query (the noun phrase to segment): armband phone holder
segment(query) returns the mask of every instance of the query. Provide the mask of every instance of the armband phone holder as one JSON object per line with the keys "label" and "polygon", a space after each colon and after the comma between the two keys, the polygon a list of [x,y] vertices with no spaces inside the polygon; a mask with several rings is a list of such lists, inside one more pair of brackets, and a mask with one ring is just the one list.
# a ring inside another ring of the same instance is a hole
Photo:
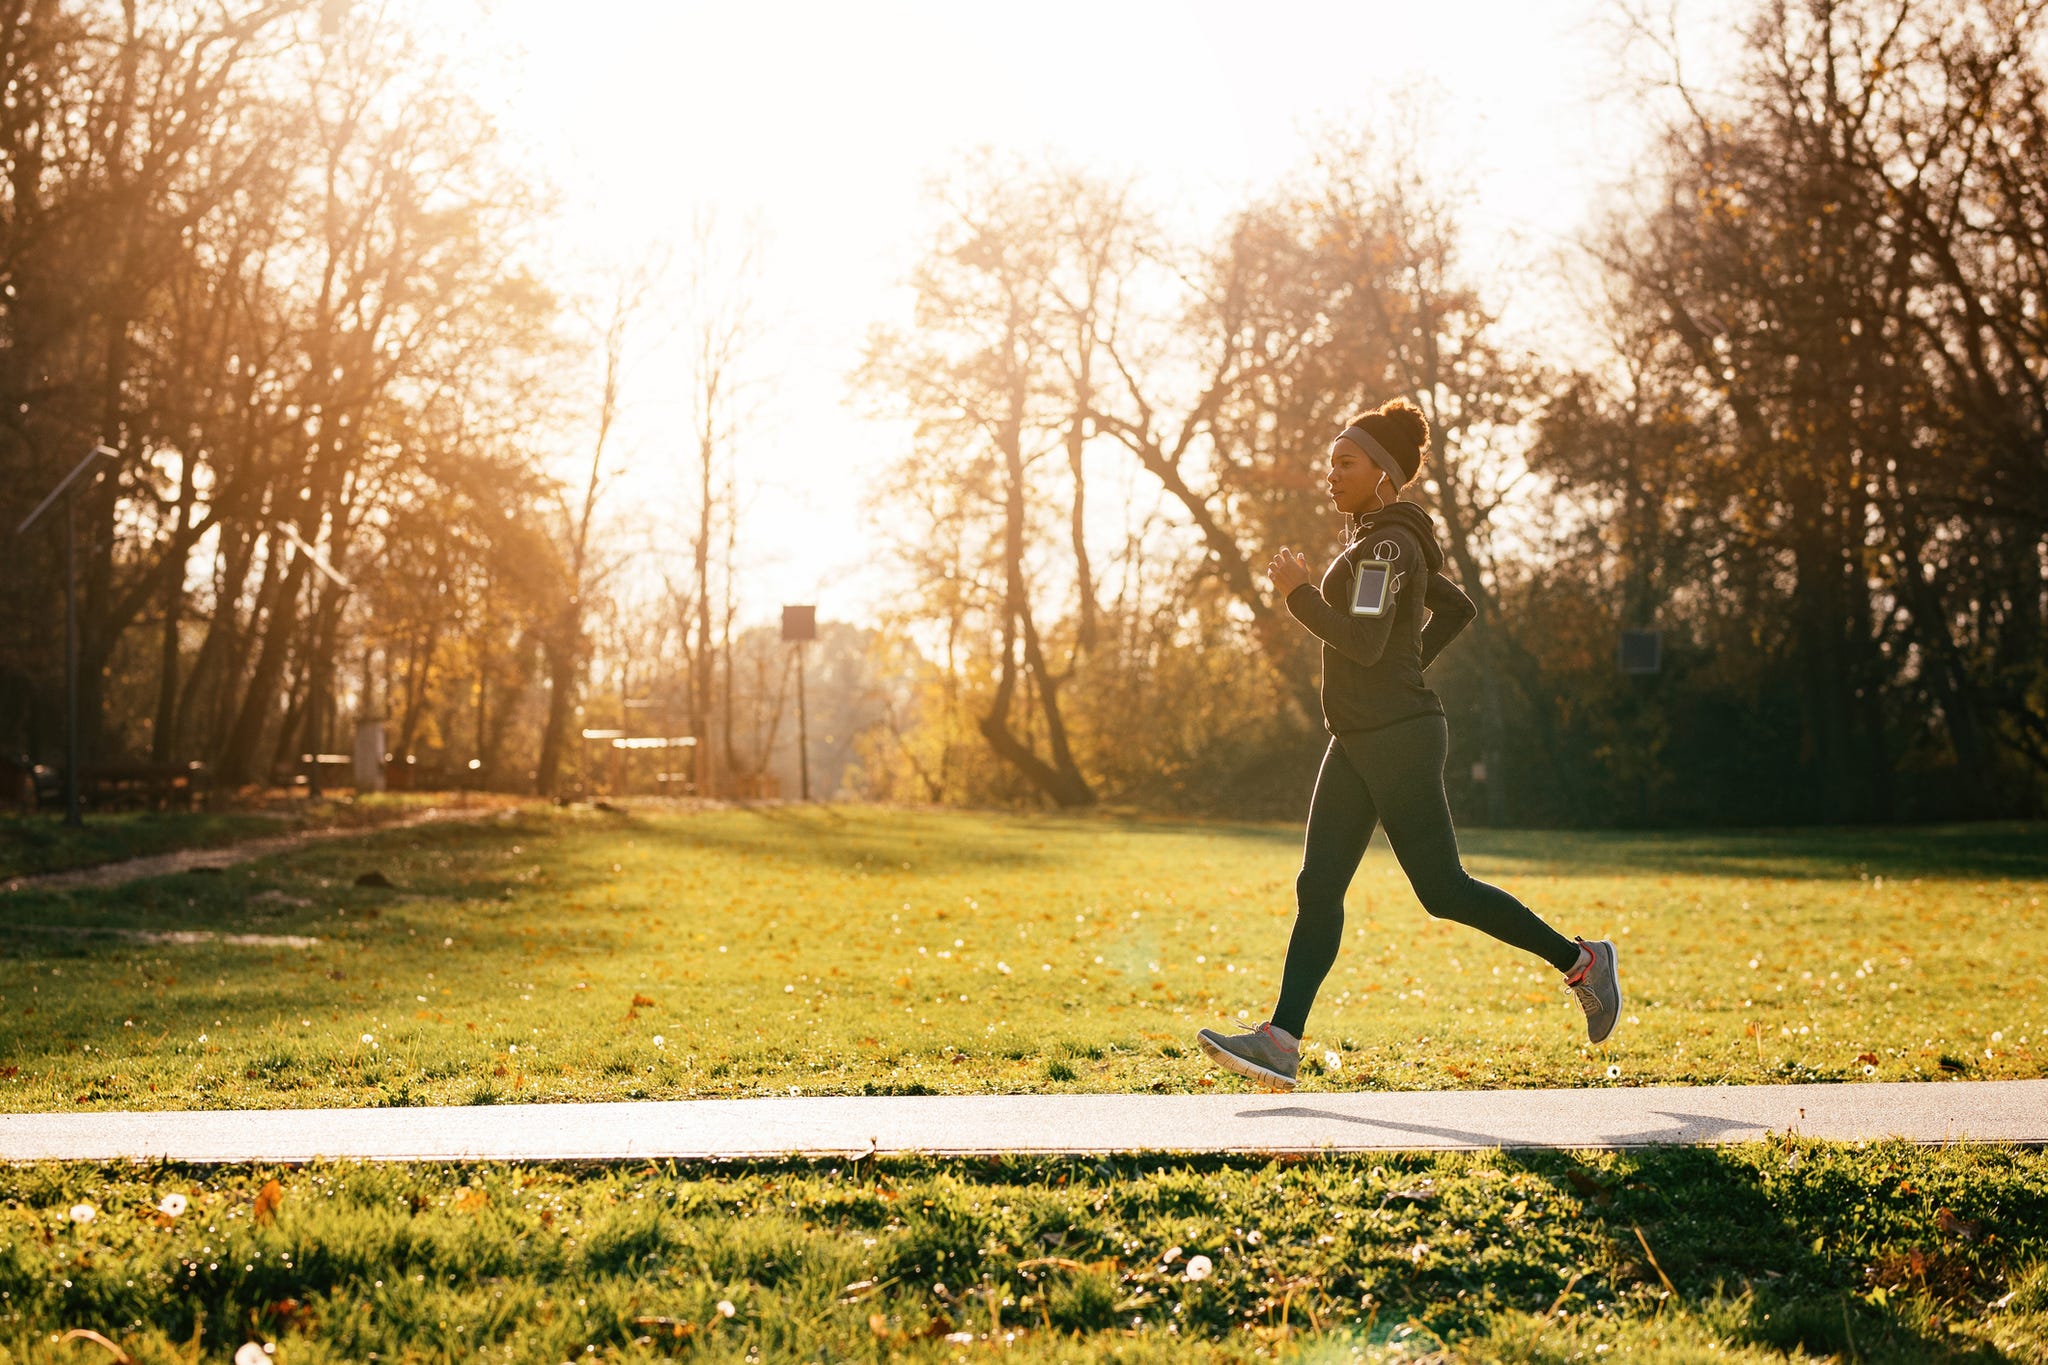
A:
{"label": "armband phone holder", "polygon": [[1363,617],[1380,617],[1387,613],[1391,599],[1394,567],[1390,561],[1379,559],[1365,559],[1356,562],[1350,610],[1352,615]]}

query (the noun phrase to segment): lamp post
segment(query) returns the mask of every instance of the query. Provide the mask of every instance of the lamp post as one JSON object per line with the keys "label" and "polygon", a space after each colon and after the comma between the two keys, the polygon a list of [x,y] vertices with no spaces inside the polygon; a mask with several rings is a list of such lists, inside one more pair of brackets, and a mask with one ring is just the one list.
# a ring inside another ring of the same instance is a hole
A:
{"label": "lamp post", "polygon": [[74,493],[77,483],[100,458],[119,459],[118,451],[97,443],[17,527],[17,536],[28,532],[61,496],[65,515],[66,689],[66,762],[64,780],[66,806],[65,825],[76,828],[82,826],[81,792],[79,779],[80,743],[78,709],[79,633],[76,602]]}
{"label": "lamp post", "polygon": [[782,637],[784,642],[794,644],[796,652],[798,700],[799,704],[799,751],[801,799],[808,802],[810,798],[808,761],[807,716],[804,669],[804,644],[816,639],[816,605],[784,605],[782,621]]}

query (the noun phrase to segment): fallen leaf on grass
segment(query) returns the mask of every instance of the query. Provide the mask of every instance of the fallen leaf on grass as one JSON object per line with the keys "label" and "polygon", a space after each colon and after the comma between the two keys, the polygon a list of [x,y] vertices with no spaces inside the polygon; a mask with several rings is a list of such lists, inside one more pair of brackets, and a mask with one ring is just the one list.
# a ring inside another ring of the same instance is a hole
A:
{"label": "fallen leaf on grass", "polygon": [[260,1224],[266,1224],[274,1220],[283,1197],[283,1191],[279,1182],[273,1179],[267,1182],[261,1189],[254,1200],[252,1211],[253,1220]]}
{"label": "fallen leaf on grass", "polygon": [[1937,1228],[1945,1235],[1957,1237],[1964,1241],[1973,1241],[1982,1236],[1984,1229],[1980,1221],[1962,1218],[1945,1206],[1936,1211]]}
{"label": "fallen leaf on grass", "polygon": [[879,1338],[888,1338],[891,1334],[886,1318],[880,1313],[869,1314],[868,1324],[872,1334]]}
{"label": "fallen leaf on grass", "polygon": [[694,1335],[698,1328],[693,1322],[664,1316],[637,1316],[632,1320],[636,1326],[661,1328],[666,1330],[674,1339],[685,1340]]}
{"label": "fallen leaf on grass", "polygon": [[1576,1190],[1584,1197],[1592,1200],[1603,1207],[1612,1203],[1612,1195],[1609,1187],[1601,1183],[1582,1171],[1575,1169],[1567,1171],[1567,1178]]}

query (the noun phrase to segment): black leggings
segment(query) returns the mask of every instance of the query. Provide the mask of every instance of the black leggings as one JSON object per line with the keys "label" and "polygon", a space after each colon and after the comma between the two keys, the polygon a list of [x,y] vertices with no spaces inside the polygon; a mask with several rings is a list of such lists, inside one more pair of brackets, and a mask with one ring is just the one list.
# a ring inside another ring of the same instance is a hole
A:
{"label": "black leggings", "polygon": [[1319,773],[1308,822],[1302,866],[1297,879],[1298,912],[1289,943],[1273,1024],[1299,1037],[1316,994],[1342,942],[1344,895],[1378,823],[1384,825],[1389,843],[1428,914],[1464,923],[1569,972],[1580,950],[1508,893],[1471,877],[1462,866],[1442,778],[1448,743],[1447,722],[1440,716],[1423,716],[1376,731],[1331,741]]}

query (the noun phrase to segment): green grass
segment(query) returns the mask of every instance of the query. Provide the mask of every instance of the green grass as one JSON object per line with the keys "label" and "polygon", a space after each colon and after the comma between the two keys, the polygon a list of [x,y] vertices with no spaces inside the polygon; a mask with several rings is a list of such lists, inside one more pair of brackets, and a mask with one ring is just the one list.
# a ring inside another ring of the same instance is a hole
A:
{"label": "green grass", "polygon": [[53,813],[0,816],[0,882],[18,876],[52,873],[188,849],[205,849],[302,830],[369,825],[442,800],[428,795],[390,794],[314,804],[298,800],[267,810],[226,809],[192,813],[125,812],[89,814],[81,828],[69,828]]}
{"label": "green grass", "polygon": [[[959,1360],[999,1354],[1023,1360],[1413,1360],[1449,1348],[1456,1360],[1837,1360],[2040,1359],[2048,1350],[2048,1154],[1988,1148],[1845,1147],[1795,1141],[1596,1156],[1494,1154],[1256,1161],[1222,1159],[901,1161],[624,1169],[485,1166],[133,1167],[42,1165],[7,1172],[0,1202],[0,1362],[105,1361],[103,1347],[51,1342],[74,1327],[97,1330],[142,1362],[223,1360],[243,1341],[273,1342],[280,1365],[377,1360]],[[266,1219],[254,1207],[271,1179],[282,1197]],[[190,1201],[176,1218],[154,1211],[172,1193]],[[1214,1271],[1191,1281],[1187,1266],[1199,1254]],[[82,1202],[97,1214],[81,1225],[67,1211]]]}
{"label": "green grass", "polygon": [[[1270,1007],[1289,924],[1298,832],[1290,828],[774,807],[689,814],[523,811],[486,822],[366,835],[207,875],[177,875],[110,890],[13,893],[0,934],[0,1109],[275,1107],[764,1094],[1191,1090],[1220,1082],[1189,1045],[1196,1027]],[[1351,895],[1346,944],[1311,1023],[1309,1088],[1413,1088],[2039,1076],[2048,1019],[2048,840],[2041,827],[1992,826],[1903,832],[1733,836],[1471,835],[1469,862],[1570,932],[1611,934],[1621,946],[1629,1015],[1609,1045],[1592,1049],[1554,972],[1468,930],[1426,918],[1383,849],[1369,855]],[[80,928],[318,937],[317,947],[141,941]],[[354,886],[371,869],[395,888]]]}

